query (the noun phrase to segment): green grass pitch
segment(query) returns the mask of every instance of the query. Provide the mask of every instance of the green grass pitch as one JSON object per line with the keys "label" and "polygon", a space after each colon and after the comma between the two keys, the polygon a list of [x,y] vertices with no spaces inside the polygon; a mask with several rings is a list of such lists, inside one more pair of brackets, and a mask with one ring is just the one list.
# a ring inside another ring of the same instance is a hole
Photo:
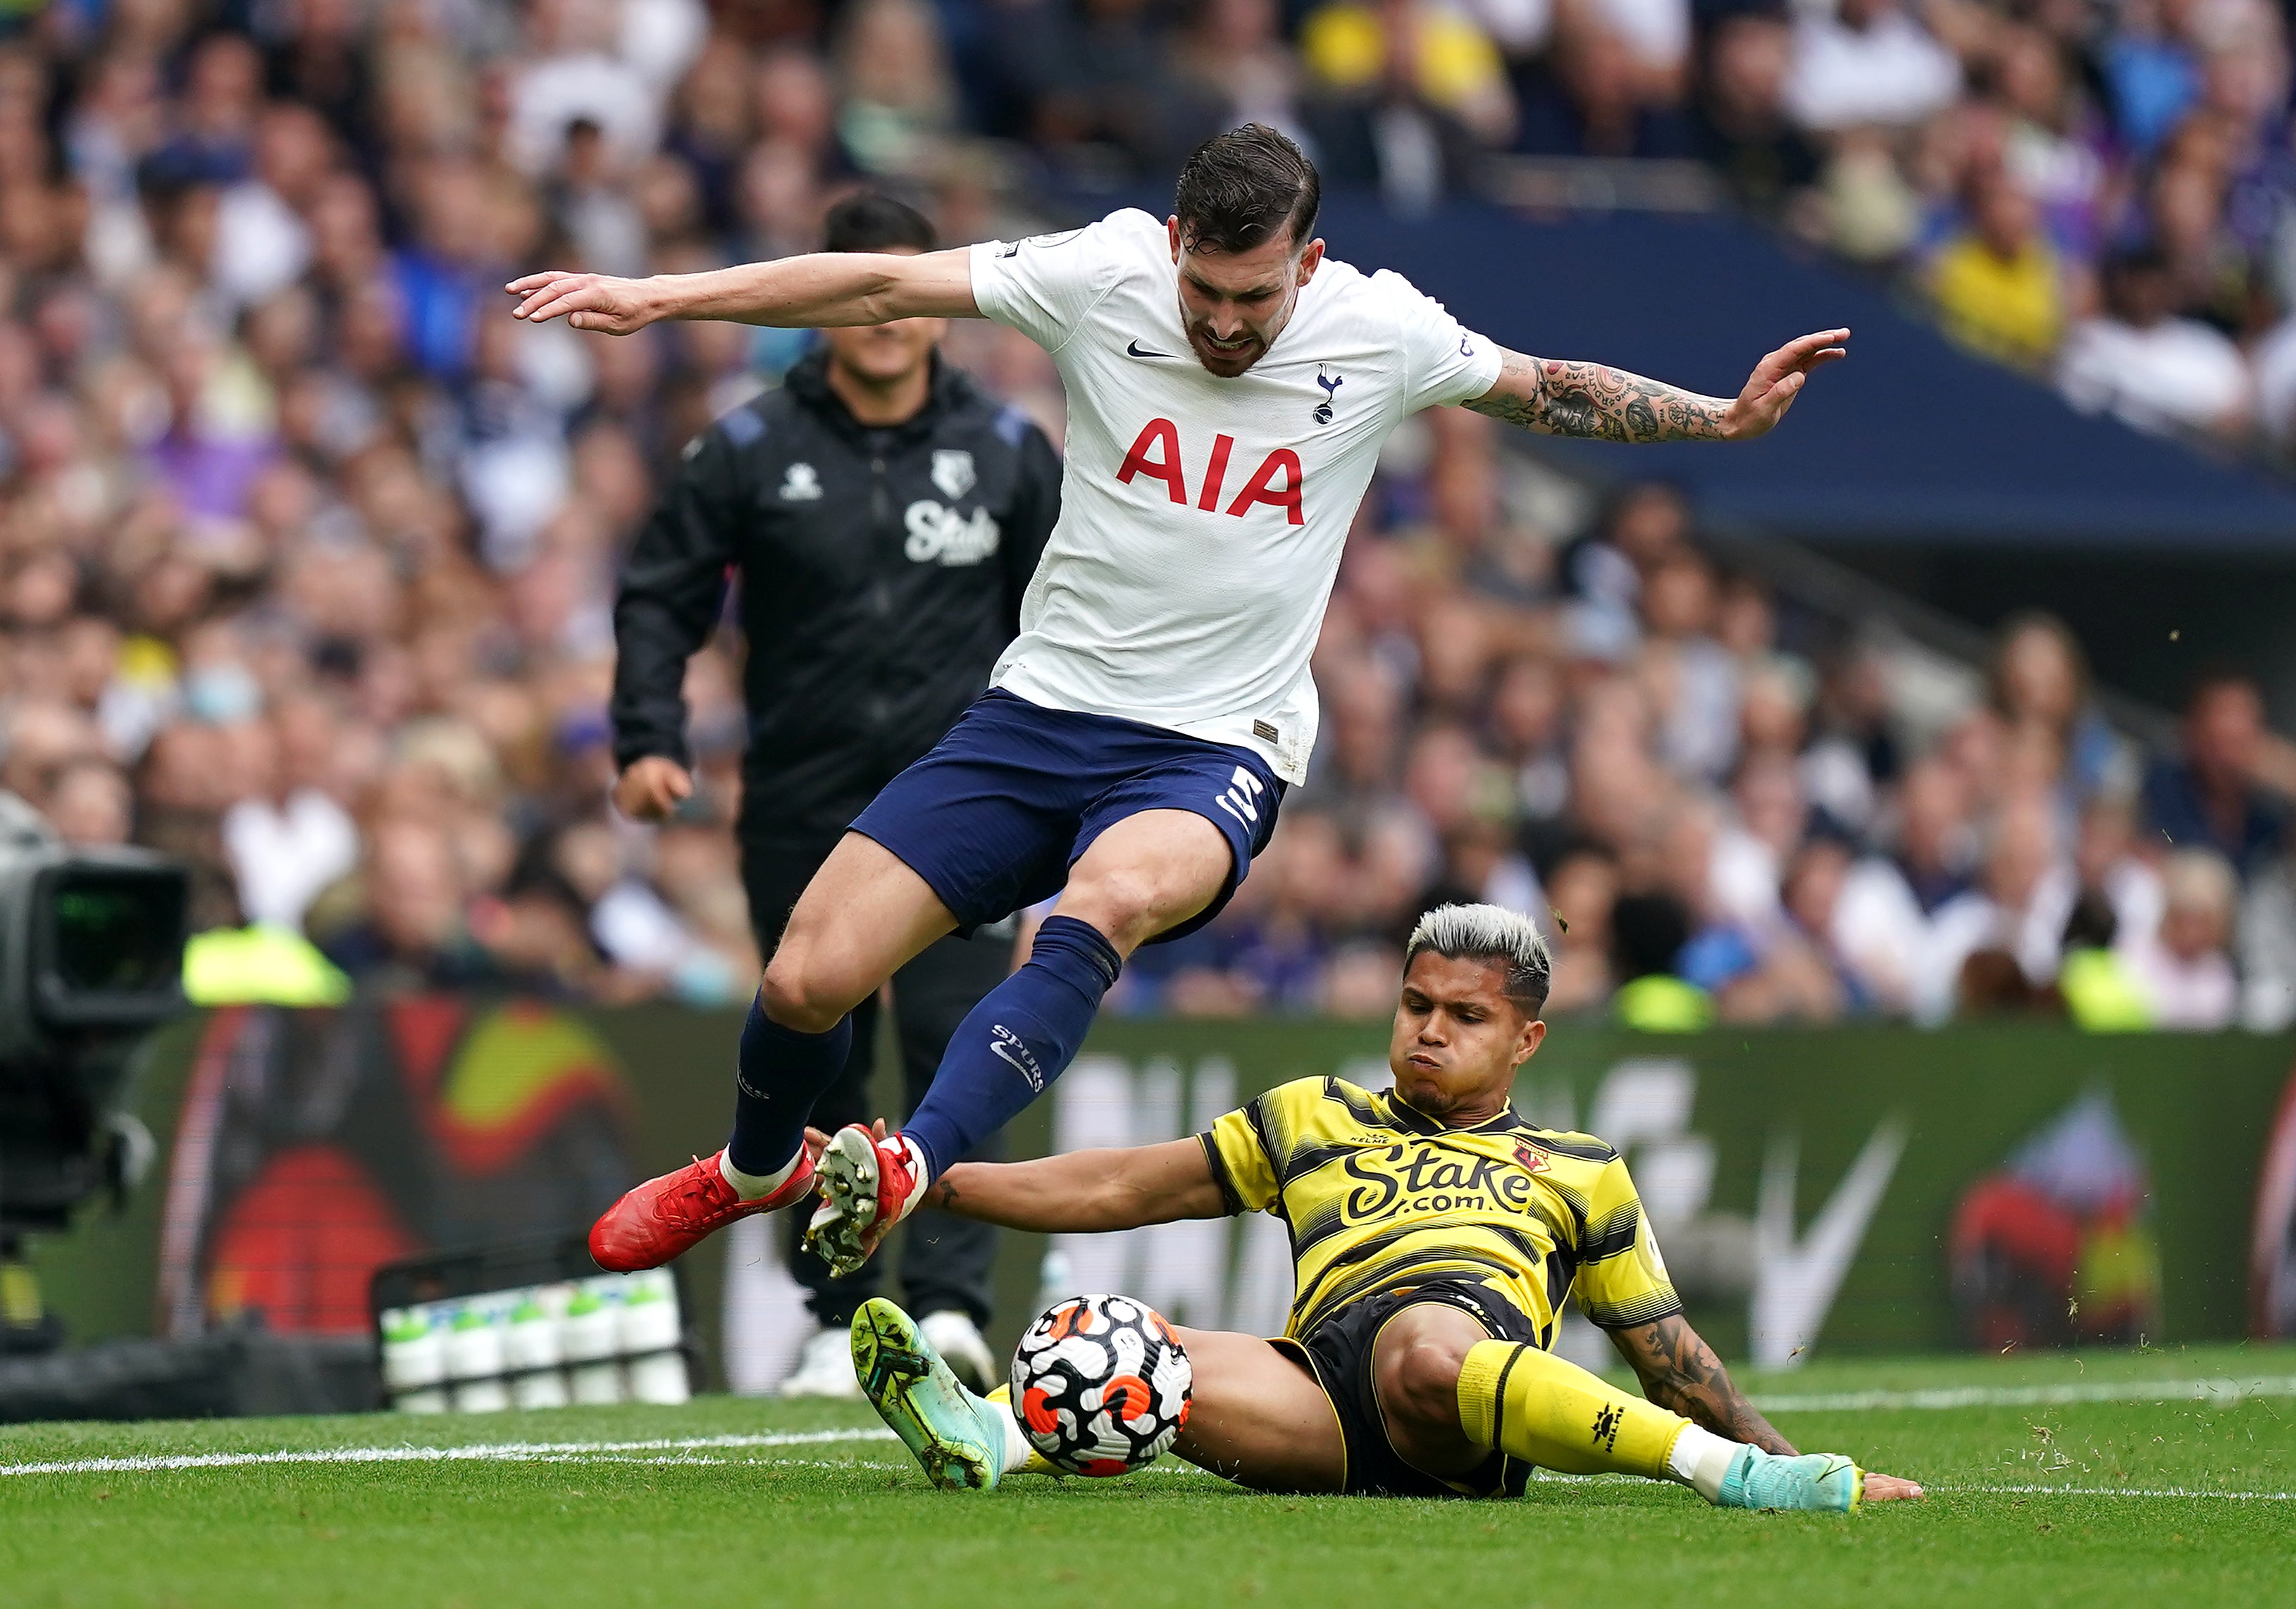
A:
{"label": "green grass pitch", "polygon": [[1747,1383],[1797,1442],[1924,1481],[1931,1497],[1846,1517],[1716,1513],[1680,1489],[1633,1482],[1539,1480],[1520,1502],[1450,1502],[1254,1496],[1173,1463],[1116,1482],[1014,1480],[992,1495],[935,1492],[863,1408],[709,1398],[689,1405],[420,1419],[395,1417],[0,1427],[0,1602],[16,1609],[58,1605],[1124,1605],[1229,1603],[1620,1606],[1691,1603],[2018,1605],[2296,1604],[2296,1348],[2230,1347],[1976,1359],[1824,1363]]}

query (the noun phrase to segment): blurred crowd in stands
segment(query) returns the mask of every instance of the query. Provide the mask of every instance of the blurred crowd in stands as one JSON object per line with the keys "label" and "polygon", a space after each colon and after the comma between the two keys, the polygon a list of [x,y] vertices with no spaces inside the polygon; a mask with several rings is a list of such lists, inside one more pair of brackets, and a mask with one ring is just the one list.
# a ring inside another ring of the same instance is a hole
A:
{"label": "blurred crowd in stands", "polygon": [[2296,749],[2266,727],[2257,687],[2231,669],[2198,677],[2177,745],[2152,754],[2114,730],[2097,709],[2080,648],[2060,621],[2037,612],[2005,624],[1988,672],[1966,692],[1923,688],[1919,656],[1891,636],[1811,617],[1702,553],[1683,501],[1663,484],[1625,489],[1582,537],[1560,546],[1507,513],[1488,423],[1473,415],[1431,415],[1425,480],[1385,490],[1424,501],[1383,535],[1351,544],[1317,654],[1325,725],[1310,783],[1287,798],[1273,843],[1229,912],[1194,939],[1137,955],[1119,986],[1125,1003],[1203,1014],[1288,1006],[1372,1014],[1390,997],[1399,943],[1416,913],[1439,899],[1491,899],[1538,915],[1556,953],[1553,1012],[1610,1011],[1646,1028],[1884,1016],[1923,1022],[1996,1014],[2066,1017],[2097,1029],[2279,1027],[2296,1018],[2296,906],[2284,800],[2296,781]]}
{"label": "blurred crowd in stands", "polygon": [[[211,998],[253,974],[312,1000],[358,987],[510,985],[586,998],[744,999],[758,968],[729,838],[745,721],[726,633],[692,668],[698,795],[672,825],[640,830],[607,809],[613,567],[689,439],[805,350],[804,333],[683,324],[619,341],[503,317],[502,281],[538,264],[671,271],[805,250],[840,188],[882,182],[920,198],[955,242],[1017,231],[1013,195],[1164,174],[1201,135],[1255,117],[1302,136],[1337,185],[1374,185],[1406,209],[1466,182],[1480,152],[1704,159],[1743,201],[1857,260],[1920,275],[1956,331],[2141,423],[2284,441],[2296,401],[2296,337],[2275,326],[2296,243],[2282,21],[2256,0],[2042,0],[2029,9],[1857,0],[1795,13],[1658,0],[1357,0],[1287,10],[1274,0],[61,0],[0,11],[0,775],[79,843],[150,843],[191,860]],[[1529,510],[1488,421],[1431,415],[1390,451],[1342,573],[1317,662],[1326,718],[1315,771],[1230,914],[1194,940],[1144,952],[1119,988],[1128,1010],[1384,1012],[1410,918],[1434,898],[1487,897],[1540,914],[1557,942],[1556,1011],[1615,1011],[1648,1024],[2036,1010],[2105,1025],[2277,1026],[2296,1015],[2296,900],[2280,806],[2296,768],[2237,675],[2196,687],[2181,747],[2146,755],[2099,716],[2074,641],[2039,616],[2004,633],[1988,690],[1942,712],[1889,639],[1798,615],[1753,577],[1717,569],[1668,488],[1632,488],[1578,529]],[[1048,361],[1009,331],[962,324],[949,354],[1059,432],[1062,398]]]}

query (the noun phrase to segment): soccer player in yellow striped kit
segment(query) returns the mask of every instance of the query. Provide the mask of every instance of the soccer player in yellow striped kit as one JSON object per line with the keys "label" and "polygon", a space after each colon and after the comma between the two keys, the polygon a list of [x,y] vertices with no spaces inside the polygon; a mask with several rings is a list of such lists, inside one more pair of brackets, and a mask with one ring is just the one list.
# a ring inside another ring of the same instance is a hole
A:
{"label": "soccer player in yellow striped kit", "polygon": [[[1297,1295],[1283,1338],[1178,1329],[1193,1367],[1193,1407],[1174,1450],[1201,1467],[1263,1490],[1491,1496],[1519,1494],[1533,1466],[1567,1474],[1624,1473],[1681,1483],[1719,1506],[1849,1511],[1865,1502],[1921,1497],[1921,1488],[1833,1455],[1799,1455],[1747,1400],[1684,1317],[1624,1162],[1597,1138],[1532,1128],[1507,1104],[1513,1076],[1544,1040],[1549,953],[1528,918],[1492,906],[1445,906],[1427,915],[1410,939],[1390,1053],[1395,1088],[1375,1094],[1332,1078],[1283,1084],[1187,1140],[1006,1164],[958,1163],[931,1186],[931,1205],[1022,1230],[1087,1233],[1252,1211],[1275,1211],[1291,1230]],[[897,1307],[879,1300],[855,1319],[856,1362],[879,1410],[943,1485],[991,1487],[1006,1473],[1051,1467],[1033,1454],[1005,1402],[965,1391]],[[1562,1302],[1573,1293],[1639,1376],[1646,1396],[1636,1398],[1549,1352]]]}

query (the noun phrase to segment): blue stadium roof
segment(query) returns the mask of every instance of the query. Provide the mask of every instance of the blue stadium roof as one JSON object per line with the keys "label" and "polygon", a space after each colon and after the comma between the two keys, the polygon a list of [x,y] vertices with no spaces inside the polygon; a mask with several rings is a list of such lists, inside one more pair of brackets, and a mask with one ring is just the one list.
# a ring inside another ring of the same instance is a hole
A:
{"label": "blue stadium roof", "polygon": [[1823,371],[1781,431],[1753,445],[1556,443],[1570,466],[1598,477],[1668,477],[1685,488],[1705,516],[1804,539],[2296,552],[2296,491],[2264,474],[2071,409],[2045,386],[1964,354],[1894,307],[1887,292],[1734,215],[1573,214],[1533,220],[1483,205],[1463,205],[1425,220],[1403,222],[1357,201],[1334,200],[1321,226],[1336,256],[1366,269],[1391,267],[1446,303],[1462,321],[1515,348],[1543,356],[1600,360],[1714,393],[1734,394],[1760,355],[1794,334],[1839,324],[1854,330],[1850,360]]}

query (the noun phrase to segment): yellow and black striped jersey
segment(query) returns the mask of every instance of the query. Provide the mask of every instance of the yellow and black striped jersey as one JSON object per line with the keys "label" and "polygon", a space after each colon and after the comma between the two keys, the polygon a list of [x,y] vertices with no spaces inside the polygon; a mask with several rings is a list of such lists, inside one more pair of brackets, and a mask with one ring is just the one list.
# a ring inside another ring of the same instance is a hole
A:
{"label": "yellow and black striped jersey", "polygon": [[1624,1162],[1611,1147],[1587,1135],[1538,1130],[1508,1110],[1476,1127],[1450,1130],[1394,1098],[1331,1078],[1287,1082],[1221,1118],[1199,1137],[1231,1211],[1273,1211],[1289,1227],[1295,1262],[1295,1298],[1286,1334],[1302,1339],[1350,1301],[1444,1278],[1480,1281],[1530,1317],[1547,1345],[1562,1301],[1575,1289],[1582,1310],[1597,1325],[1618,1329],[1652,1322],[1681,1309]]}

